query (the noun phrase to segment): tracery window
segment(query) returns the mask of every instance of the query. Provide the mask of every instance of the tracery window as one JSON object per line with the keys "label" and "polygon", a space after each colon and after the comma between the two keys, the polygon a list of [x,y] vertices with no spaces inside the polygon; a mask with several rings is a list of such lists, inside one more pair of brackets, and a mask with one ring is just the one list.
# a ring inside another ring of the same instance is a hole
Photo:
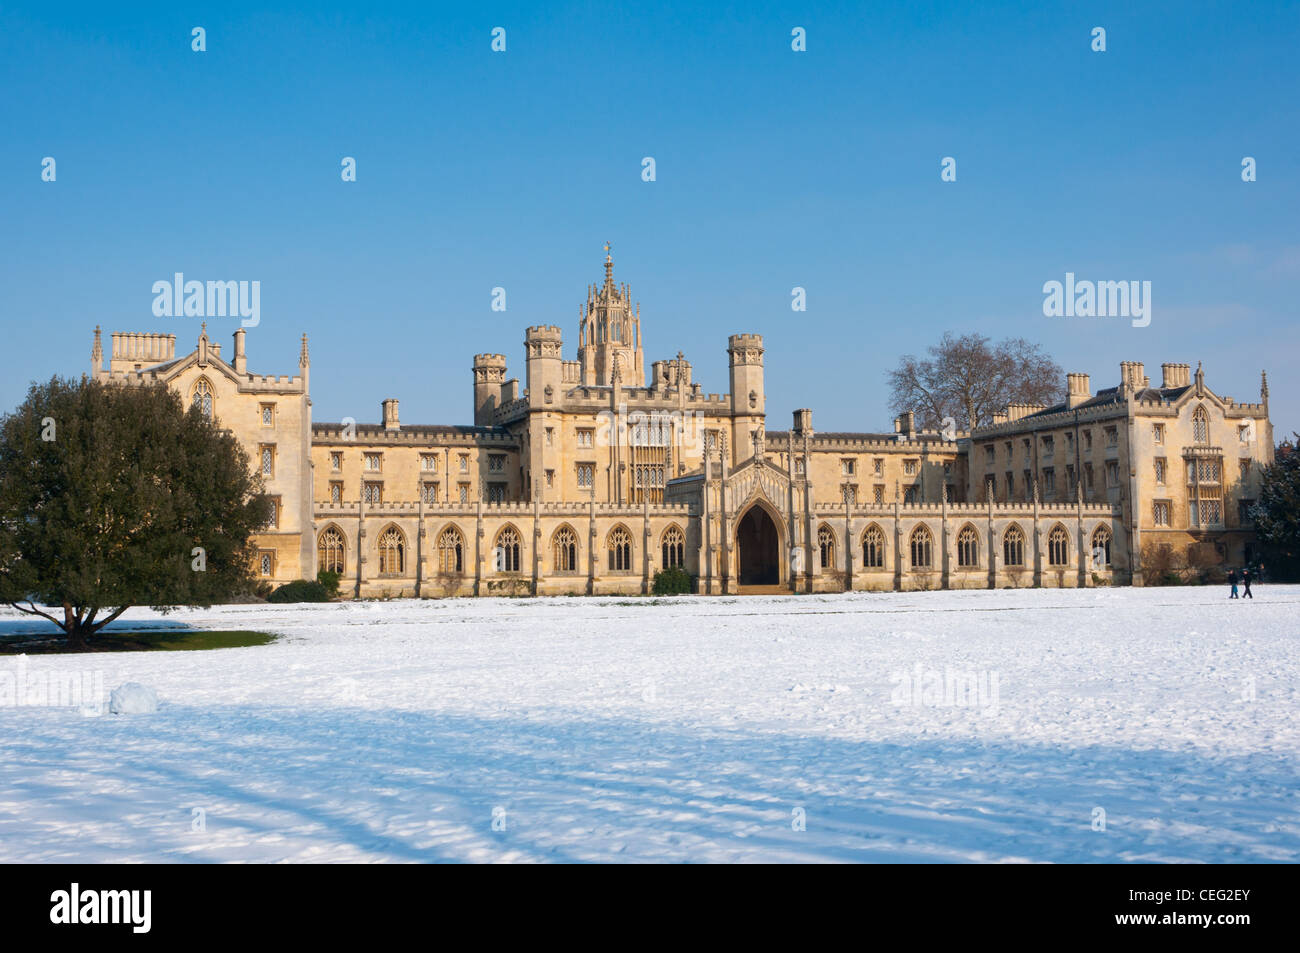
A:
{"label": "tracery window", "polygon": [[619,526],[610,532],[607,541],[609,567],[610,571],[628,571],[632,569],[631,554],[631,536],[625,528]]}
{"label": "tracery window", "polygon": [[1004,565],[1016,567],[1024,565],[1024,547],[1025,539],[1024,534],[1018,525],[1012,524],[1005,532],[1003,537],[1004,559]]}
{"label": "tracery window", "polygon": [[200,378],[195,386],[192,399],[192,406],[197,407],[204,416],[211,418],[213,414],[213,394],[211,386],[206,378]]}
{"label": "tracery window", "polygon": [[380,571],[380,575],[392,575],[401,574],[404,570],[405,539],[398,527],[391,526],[380,535],[378,543]]}
{"label": "tracery window", "polygon": [[520,538],[518,533],[512,526],[507,526],[500,531],[497,537],[495,549],[497,556],[497,572],[519,572],[521,563],[520,554]]}
{"label": "tracery window", "polygon": [[823,524],[819,527],[817,537],[820,556],[820,566],[824,569],[833,569],[835,565],[834,544],[834,535],[831,529]]}
{"label": "tracery window", "polygon": [[966,525],[958,534],[957,544],[958,566],[962,568],[973,568],[978,566],[978,534],[972,526]]}
{"label": "tracery window", "polygon": [[664,533],[662,539],[662,568],[684,567],[684,533],[676,526],[670,526]]}
{"label": "tracery window", "polygon": [[1092,538],[1093,561],[1095,566],[1100,567],[1111,565],[1111,548],[1112,534],[1108,527],[1100,526],[1094,532]]}
{"label": "tracery window", "polygon": [[342,533],[335,527],[331,526],[325,529],[318,538],[318,565],[321,570],[342,574],[345,570],[345,541]]}
{"label": "tracery window", "polygon": [[556,572],[572,572],[578,570],[577,561],[576,546],[577,538],[575,533],[569,526],[563,526],[555,533],[552,544],[554,560],[553,565]]}
{"label": "tracery window", "polygon": [[884,568],[885,535],[878,525],[873,524],[863,533],[863,568]]}
{"label": "tracery window", "polygon": [[439,572],[443,574],[459,574],[463,572],[463,560],[464,542],[461,533],[454,527],[448,527],[439,535],[437,543]]}
{"label": "tracery window", "polygon": [[932,568],[932,557],[933,537],[929,529],[924,525],[918,525],[910,536],[911,564],[913,568],[924,569]]}
{"label": "tracery window", "polygon": [[1068,532],[1058,523],[1049,533],[1048,542],[1048,560],[1050,566],[1065,566],[1068,562]]}

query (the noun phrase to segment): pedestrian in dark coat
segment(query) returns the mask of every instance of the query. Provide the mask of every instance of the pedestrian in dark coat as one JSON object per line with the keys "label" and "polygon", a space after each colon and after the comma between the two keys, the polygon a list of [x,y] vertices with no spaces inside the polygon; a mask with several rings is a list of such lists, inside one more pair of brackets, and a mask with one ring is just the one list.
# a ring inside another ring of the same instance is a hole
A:
{"label": "pedestrian in dark coat", "polygon": [[1243,574],[1242,576],[1244,585],[1243,598],[1248,597],[1253,599],[1253,596],[1251,592],[1251,575],[1249,569],[1243,569]]}
{"label": "pedestrian in dark coat", "polygon": [[1231,586],[1230,595],[1230,599],[1234,599],[1238,598],[1238,577],[1236,569],[1230,570],[1227,578]]}

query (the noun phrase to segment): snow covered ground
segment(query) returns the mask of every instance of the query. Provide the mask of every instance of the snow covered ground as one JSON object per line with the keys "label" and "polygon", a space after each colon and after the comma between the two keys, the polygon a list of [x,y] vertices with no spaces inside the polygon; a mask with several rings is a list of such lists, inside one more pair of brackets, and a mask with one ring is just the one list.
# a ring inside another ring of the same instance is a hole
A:
{"label": "snow covered ground", "polygon": [[[100,678],[106,691],[130,681],[155,689],[161,704],[153,714],[91,716],[75,707],[23,704],[0,707],[0,861],[1002,861],[1300,861],[1300,587],[1264,586],[1254,602],[1229,602],[1223,589],[1024,590],[740,598],[472,600],[214,608],[166,616],[134,609],[123,622],[271,631],[283,636],[271,646],[217,651],[0,658],[0,684],[51,685],[50,676]],[[0,635],[31,628],[27,619],[2,609]],[[947,700],[934,683],[944,676],[965,681]]]}

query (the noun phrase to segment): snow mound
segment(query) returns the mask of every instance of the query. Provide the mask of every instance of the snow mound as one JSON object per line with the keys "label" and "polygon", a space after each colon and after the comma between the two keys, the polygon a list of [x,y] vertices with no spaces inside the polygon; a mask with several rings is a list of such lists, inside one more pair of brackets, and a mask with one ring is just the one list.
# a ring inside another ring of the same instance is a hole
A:
{"label": "snow mound", "polygon": [[147,714],[156,712],[158,707],[158,695],[153,689],[135,682],[128,682],[113,690],[109,702],[109,712],[115,714]]}

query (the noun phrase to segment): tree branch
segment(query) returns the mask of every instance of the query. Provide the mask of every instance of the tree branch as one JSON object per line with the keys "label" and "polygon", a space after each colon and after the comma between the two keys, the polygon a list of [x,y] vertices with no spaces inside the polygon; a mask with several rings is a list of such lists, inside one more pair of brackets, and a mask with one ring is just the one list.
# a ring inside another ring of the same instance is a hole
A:
{"label": "tree branch", "polygon": [[130,605],[122,605],[116,609],[102,621],[97,624],[88,627],[89,634],[93,635],[96,634],[103,628],[118,618]]}
{"label": "tree branch", "polygon": [[11,607],[23,613],[41,616],[52,622],[63,631],[67,632],[65,626],[52,616],[36,608],[33,603],[29,599],[29,608],[24,608],[16,603],[8,603]]}

